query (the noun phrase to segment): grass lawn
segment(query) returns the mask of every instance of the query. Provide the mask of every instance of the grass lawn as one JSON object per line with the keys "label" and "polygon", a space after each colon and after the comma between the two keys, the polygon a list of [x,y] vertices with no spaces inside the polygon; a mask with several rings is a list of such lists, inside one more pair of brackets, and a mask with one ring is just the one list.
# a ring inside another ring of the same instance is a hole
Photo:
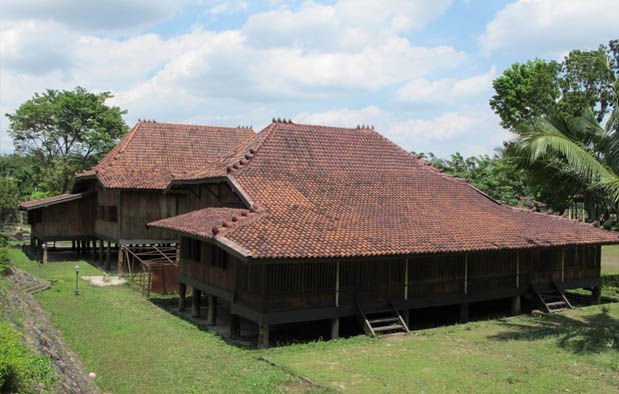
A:
{"label": "grass lawn", "polygon": [[615,274],[619,274],[619,245],[613,245],[609,246],[602,246],[602,270],[604,273]]}
{"label": "grass lawn", "polygon": [[[305,392],[308,386],[300,384],[297,379],[279,369],[257,359],[259,354],[228,345],[213,334],[199,329],[195,326],[164,311],[147,300],[137,291],[125,286],[115,286],[100,288],[90,286],[81,281],[80,297],[74,297],[75,275],[73,268],[76,262],[52,263],[42,266],[29,260],[21,251],[13,249],[9,251],[16,266],[38,276],[52,281],[52,289],[39,293],[36,297],[43,309],[49,313],[53,324],[59,329],[68,345],[79,355],[87,370],[97,372],[96,382],[105,392],[124,393],[270,393],[285,392],[292,388],[297,392]],[[100,272],[83,261],[80,263],[82,275],[96,275]]]}
{"label": "grass lawn", "polygon": [[[217,337],[164,311],[129,287],[94,288],[80,281],[81,297],[73,296],[75,276],[73,269],[75,262],[53,263],[42,266],[30,261],[19,250],[9,250],[18,267],[52,281],[52,289],[39,294],[37,298],[69,345],[80,357],[88,370],[98,373],[97,382],[105,391],[117,393],[208,392],[243,393],[308,392],[308,386],[279,369],[256,359],[263,354],[294,371],[337,391],[360,393],[425,392],[575,392],[615,393],[619,391],[619,303],[588,307],[549,316],[523,316],[415,331],[411,336],[376,340],[361,336],[333,341],[304,344],[264,350],[244,350],[228,345]],[[100,272],[84,262],[80,262],[84,276]]]}
{"label": "grass lawn", "polygon": [[364,393],[445,392],[484,392],[501,393],[524,392],[528,393],[561,392],[619,393],[619,303],[595,306],[544,317],[524,316],[416,331],[410,337],[395,337],[378,340],[361,337],[271,349],[266,352],[273,360],[326,386],[346,392]]}

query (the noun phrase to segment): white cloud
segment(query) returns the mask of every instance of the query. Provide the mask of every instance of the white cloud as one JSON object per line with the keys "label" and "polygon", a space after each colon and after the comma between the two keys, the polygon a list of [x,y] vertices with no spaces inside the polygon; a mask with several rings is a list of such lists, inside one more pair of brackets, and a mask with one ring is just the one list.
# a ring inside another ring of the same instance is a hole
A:
{"label": "white cloud", "polygon": [[619,25],[616,17],[619,13],[619,3],[615,0],[593,0],[589,1],[577,0],[520,0],[508,5],[496,14],[493,20],[486,26],[486,30],[479,38],[479,42],[483,51],[488,54],[495,50],[538,55],[548,55],[558,57],[572,49],[583,48],[593,48],[619,36]]}
{"label": "white cloud", "polygon": [[347,107],[320,112],[301,112],[292,119],[297,123],[324,124],[345,127],[354,127],[359,124],[374,125],[375,129],[408,151],[423,152],[432,151],[440,156],[446,156],[456,151],[460,151],[467,156],[482,154],[491,154],[495,148],[501,145],[502,141],[510,137],[498,124],[500,120],[485,106],[461,106],[457,111],[444,113],[426,118],[411,117],[400,119],[396,113],[382,109],[376,106],[369,106],[359,109],[351,109]]}
{"label": "white cloud", "polygon": [[369,44],[381,42],[398,33],[421,29],[447,9],[453,0],[339,0],[333,5],[324,5],[310,1],[303,4],[297,12],[286,8],[259,13],[251,16],[243,28],[244,33],[250,38],[250,45],[258,47],[302,47],[308,49],[344,48],[357,50]]}
{"label": "white cloud", "polygon": [[64,24],[70,29],[93,32],[133,32],[145,26],[155,24],[174,15],[176,9],[185,1],[149,0],[115,0],[95,1],[73,0],[2,0],[0,7],[0,20],[28,20],[51,21]]}
{"label": "white cloud", "polygon": [[396,97],[404,102],[431,104],[440,104],[442,105],[459,102],[463,99],[468,99],[491,91],[492,82],[496,75],[496,67],[493,65],[487,73],[473,76],[459,80],[451,78],[447,78],[431,81],[421,78],[415,79],[410,81],[400,88],[396,93]]}

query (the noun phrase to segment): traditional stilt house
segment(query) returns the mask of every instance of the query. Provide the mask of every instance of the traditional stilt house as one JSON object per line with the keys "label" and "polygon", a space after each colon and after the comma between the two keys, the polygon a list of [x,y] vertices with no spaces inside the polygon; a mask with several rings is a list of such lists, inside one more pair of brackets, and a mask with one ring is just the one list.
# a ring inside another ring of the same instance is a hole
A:
{"label": "traditional stilt house", "polygon": [[467,320],[469,302],[511,298],[513,313],[519,313],[521,296],[533,292],[548,310],[560,304],[565,305],[563,289],[588,288],[599,300],[601,244],[619,244],[619,234],[561,217],[535,213],[500,204],[463,180],[442,173],[384,138],[370,127],[344,128],[302,125],[277,120],[217,162],[204,165],[201,170],[177,175],[168,186],[169,195],[185,190],[211,190],[224,184],[238,199],[235,206],[196,204],[194,211],[149,223],[154,231],[173,231],[182,237],[179,281],[180,307],[184,309],[186,286],[193,287],[192,303],[194,315],[199,314],[201,292],[208,294],[210,322],[214,320],[216,296],[230,304],[232,335],[238,334],[239,316],[259,324],[259,347],[269,345],[269,328],[273,325],[316,320],[332,320],[332,337],[338,337],[340,317],[357,315],[368,334],[406,330],[410,311],[430,306],[460,305],[461,319]]}
{"label": "traditional stilt house", "polygon": [[109,267],[111,245],[146,245],[175,243],[178,237],[175,233],[165,230],[146,227],[148,222],[186,212],[201,204],[221,206],[230,200],[238,200],[229,189],[220,186],[215,195],[190,188],[177,192],[163,193],[173,177],[208,166],[224,154],[255,134],[250,128],[242,127],[234,128],[187,125],[139,121],[128,133],[93,169],[76,175],[72,193],[49,198],[21,203],[20,208],[28,211],[32,230],[32,242],[34,248],[48,241],[73,241],[77,248],[91,251],[94,256],[98,249],[100,261],[106,253],[106,262]]}

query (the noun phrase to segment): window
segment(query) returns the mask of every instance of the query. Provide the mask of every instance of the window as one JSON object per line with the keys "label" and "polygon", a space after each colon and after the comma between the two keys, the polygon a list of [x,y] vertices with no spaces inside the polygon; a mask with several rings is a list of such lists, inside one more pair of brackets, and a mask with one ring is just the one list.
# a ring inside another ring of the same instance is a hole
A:
{"label": "window", "polygon": [[115,206],[109,206],[108,209],[108,221],[113,222],[117,222],[117,207]]}
{"label": "window", "polygon": [[214,245],[211,245],[212,251],[212,266],[222,269],[222,270],[226,270],[226,252],[222,249]]}

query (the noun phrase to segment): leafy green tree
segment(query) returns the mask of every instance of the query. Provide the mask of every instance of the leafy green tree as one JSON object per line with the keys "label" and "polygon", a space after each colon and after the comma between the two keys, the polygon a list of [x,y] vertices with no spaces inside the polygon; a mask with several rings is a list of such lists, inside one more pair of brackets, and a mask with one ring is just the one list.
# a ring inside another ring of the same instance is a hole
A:
{"label": "leafy green tree", "polygon": [[103,154],[109,151],[128,129],[122,118],[126,112],[117,107],[105,105],[105,101],[112,97],[111,92],[92,93],[81,87],[68,91],[48,90],[41,94],[35,93],[33,97],[24,103],[12,114],[6,114],[10,122],[9,133],[13,139],[17,152],[32,156],[35,179],[33,183],[41,185],[52,193],[60,193],[68,191],[71,185],[74,173],[92,167]]}
{"label": "leafy green tree", "polygon": [[14,219],[16,213],[17,205],[19,201],[19,195],[18,188],[16,182],[12,178],[8,177],[0,177],[0,221],[5,221],[9,220]]}
{"label": "leafy green tree", "polygon": [[[584,201],[591,220],[596,220],[605,213],[616,211],[619,204],[619,110],[615,104],[614,109],[604,127],[600,126],[593,111],[586,111],[582,117],[564,119],[560,116],[536,118],[519,126],[520,137],[515,141],[523,159],[530,165],[540,163],[556,163],[557,170],[572,173],[572,178],[580,178],[580,196]],[[547,172],[539,173],[544,167],[528,167],[531,173],[543,177],[547,176]],[[555,176],[561,172],[551,170],[550,173]]]}

